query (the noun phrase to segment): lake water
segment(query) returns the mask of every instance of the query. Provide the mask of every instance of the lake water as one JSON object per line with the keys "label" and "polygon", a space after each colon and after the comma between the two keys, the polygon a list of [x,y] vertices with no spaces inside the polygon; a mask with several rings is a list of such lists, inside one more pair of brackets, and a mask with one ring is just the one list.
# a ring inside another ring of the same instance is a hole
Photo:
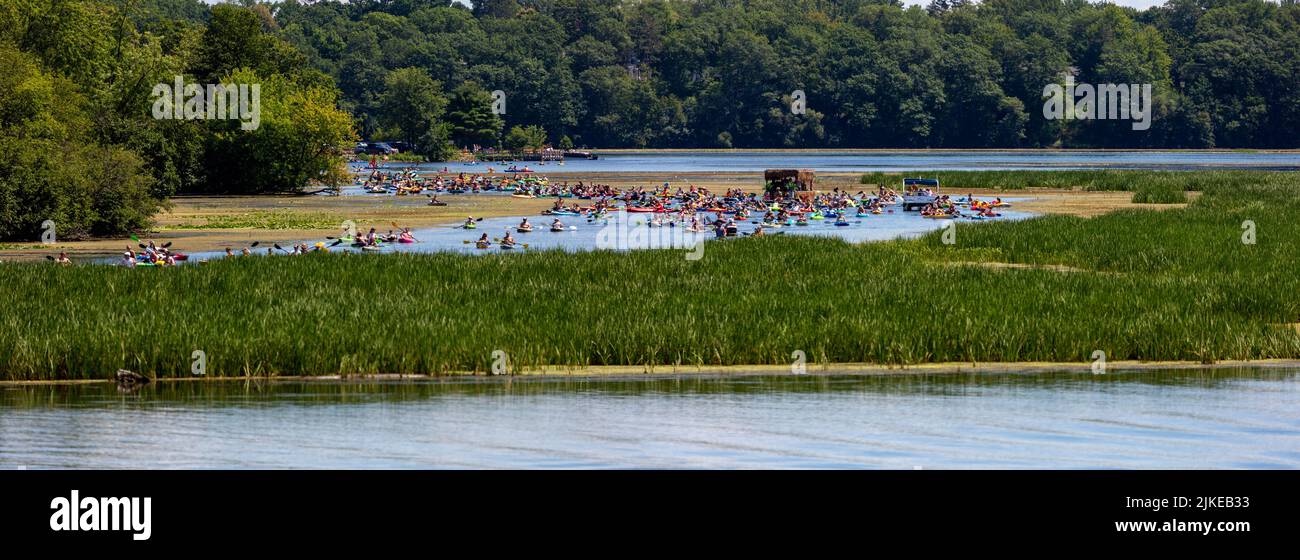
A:
{"label": "lake water", "polygon": [[[541,173],[612,172],[756,172],[774,168],[805,168],[825,172],[911,171],[927,170],[1096,169],[1100,168],[1170,170],[1251,168],[1281,170],[1300,170],[1300,152],[1165,152],[1131,151],[953,151],[934,152],[914,151],[865,152],[772,152],[752,151],[736,152],[602,153],[597,149],[598,160],[567,159],[562,166],[552,162],[524,162],[520,164]],[[419,166],[428,169],[448,168],[452,172],[483,173],[490,164],[436,163]],[[490,165],[500,172],[511,164],[497,163]],[[393,163],[396,168],[409,165]]]}
{"label": "lake water", "polygon": [[[412,233],[419,242],[411,244],[389,243],[371,254],[402,252],[428,253],[445,251],[477,254],[501,252],[497,245],[487,250],[478,250],[472,242],[485,233],[491,239],[499,239],[507,230],[523,245],[511,251],[558,249],[569,251],[655,249],[690,249],[697,241],[714,242],[712,233],[689,233],[682,227],[648,227],[651,214],[624,213],[622,217],[601,221],[578,216],[558,216],[567,229],[562,232],[551,232],[549,226],[555,217],[539,215],[527,216],[535,231],[524,233],[516,232],[522,217],[488,218],[476,223],[476,229],[468,230],[458,225],[413,229]],[[769,228],[765,233],[779,235],[815,235],[841,238],[851,243],[916,237],[952,224],[963,227],[977,223],[1025,219],[1035,214],[1004,208],[998,209],[1001,217],[983,220],[945,220],[924,218],[917,212],[903,212],[900,206],[892,206],[887,213],[858,217],[850,212],[847,226],[836,226],[833,219],[809,220],[809,225]],[[752,212],[750,219],[737,221],[740,237],[754,232],[762,215]],[[190,262],[224,257],[222,251],[190,253]],[[449,195],[443,197],[498,196],[489,193]],[[360,251],[347,244],[330,250],[355,252]],[[1013,204],[1026,198],[1008,197],[1004,201]],[[103,259],[103,263],[116,263],[118,259]],[[310,243],[322,240],[303,240]]]}
{"label": "lake water", "polygon": [[164,383],[123,395],[112,385],[0,387],[0,468],[737,468],[874,468],[897,469],[1001,468],[1295,468],[1300,466],[1300,370],[1222,369],[1143,372],[1028,374],[840,376],[753,376],[592,379],[434,380],[371,382]]}

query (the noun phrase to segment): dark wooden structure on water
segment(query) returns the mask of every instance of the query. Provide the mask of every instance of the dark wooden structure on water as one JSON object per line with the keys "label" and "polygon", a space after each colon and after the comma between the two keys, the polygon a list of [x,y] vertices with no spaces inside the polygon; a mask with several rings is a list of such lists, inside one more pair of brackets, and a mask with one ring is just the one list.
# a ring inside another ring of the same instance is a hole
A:
{"label": "dark wooden structure on water", "polygon": [[815,174],[813,170],[807,169],[769,169],[764,172],[765,186],[764,195],[767,200],[786,200],[796,197],[806,202],[811,200],[815,195]]}

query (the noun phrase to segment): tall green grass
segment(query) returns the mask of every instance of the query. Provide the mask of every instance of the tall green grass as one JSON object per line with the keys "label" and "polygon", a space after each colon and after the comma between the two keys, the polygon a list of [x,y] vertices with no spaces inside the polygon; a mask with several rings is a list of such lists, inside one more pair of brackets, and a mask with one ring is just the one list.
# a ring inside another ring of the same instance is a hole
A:
{"label": "tall green grass", "polygon": [[1187,200],[1186,192],[1171,185],[1156,183],[1139,186],[1134,191],[1131,200],[1134,203],[1167,204],[1185,203]]}
{"label": "tall green grass", "polygon": [[[0,308],[0,379],[103,378],[120,367],[158,376],[188,376],[193,350],[205,351],[209,375],[300,375],[490,371],[493,350],[505,350],[516,367],[547,365],[683,365],[786,364],[794,350],[803,350],[812,362],[889,362],[1088,361],[1094,350],[1105,350],[1109,359],[1198,360],[1300,358],[1300,335],[1283,325],[1300,321],[1300,224],[1291,217],[1300,209],[1300,174],[1272,174],[1259,181],[1211,187],[1187,208],[1164,211],[1130,210],[1088,219],[1063,216],[957,225],[955,245],[945,245],[938,232],[916,240],[854,245],[832,239],[789,236],[710,242],[701,261],[687,261],[681,251],[590,252],[532,252],[510,255],[331,255],[223,259],[202,265],[150,270],[102,266],[60,267],[38,264],[0,266],[5,303]],[[989,263],[1068,266],[1078,271],[994,268]],[[1242,223],[1255,223],[1256,244],[1242,244]]]}

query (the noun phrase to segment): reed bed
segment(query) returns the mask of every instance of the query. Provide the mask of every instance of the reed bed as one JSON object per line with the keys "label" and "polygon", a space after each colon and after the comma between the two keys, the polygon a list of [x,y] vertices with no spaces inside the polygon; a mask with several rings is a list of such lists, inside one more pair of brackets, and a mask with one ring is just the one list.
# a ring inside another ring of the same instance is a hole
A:
{"label": "reed bed", "polygon": [[[191,352],[205,351],[209,376],[488,372],[496,350],[506,351],[515,369],[551,365],[697,366],[790,363],[793,350],[804,350],[810,362],[864,362],[892,364],[943,362],[1089,361],[1094,350],[1104,350],[1110,360],[1197,360],[1300,358],[1300,334],[1284,325],[1300,322],[1300,225],[1291,217],[1300,207],[1298,174],[1273,174],[1263,181],[1211,187],[1187,208],[1164,211],[1130,210],[1088,219],[1054,215],[1016,222],[965,223],[956,228],[956,245],[944,245],[938,233],[915,240],[855,245],[833,239],[790,236],[710,242],[700,261],[687,261],[681,251],[587,252],[540,251],[509,255],[417,254],[234,258],[172,269],[128,269],[104,266],[3,265],[0,270],[5,302],[0,308],[0,379],[104,378],[120,367],[154,376],[190,376]],[[1255,244],[1242,243],[1243,223],[1254,222]]]}
{"label": "reed bed", "polygon": [[305,213],[285,210],[260,211],[232,214],[216,214],[208,216],[200,223],[184,223],[168,226],[167,229],[177,230],[192,229],[256,229],[273,230],[296,229],[330,229],[337,228],[344,218],[339,215],[320,213]]}

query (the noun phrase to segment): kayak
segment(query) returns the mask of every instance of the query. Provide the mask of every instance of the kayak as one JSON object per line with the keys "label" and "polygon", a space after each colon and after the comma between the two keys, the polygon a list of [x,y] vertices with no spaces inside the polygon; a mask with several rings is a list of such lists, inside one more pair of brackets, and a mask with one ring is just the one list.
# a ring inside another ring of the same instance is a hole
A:
{"label": "kayak", "polygon": [[511,198],[530,199],[536,198],[532,195],[518,194],[513,194]]}
{"label": "kayak", "polygon": [[378,251],[382,249],[382,246],[368,245],[360,248],[364,251]]}
{"label": "kayak", "polygon": [[505,250],[510,250],[515,248],[515,246],[511,244],[500,244],[500,249]]}
{"label": "kayak", "polygon": [[173,253],[172,255],[175,261],[186,261],[190,258],[188,255],[179,253]]}
{"label": "kayak", "polygon": [[401,243],[415,243],[415,240],[412,238],[399,238],[398,242]]}
{"label": "kayak", "polygon": [[552,230],[550,231],[564,231],[564,228],[560,227],[556,228],[554,227],[550,229]]}
{"label": "kayak", "polygon": [[547,215],[560,216],[576,216],[581,215],[577,212],[567,211],[550,211],[543,213]]}
{"label": "kayak", "polygon": [[465,224],[461,227],[464,229],[476,229],[477,225],[474,223],[467,223],[469,224]]}
{"label": "kayak", "polygon": [[657,211],[656,209],[647,207],[625,207],[626,211],[632,213],[652,213]]}
{"label": "kayak", "polygon": [[848,226],[851,224],[848,222],[837,222],[833,225],[841,227]]}
{"label": "kayak", "polygon": [[483,242],[479,242],[477,243],[476,244],[476,248],[479,249],[486,249],[490,248],[491,244],[489,243]]}

